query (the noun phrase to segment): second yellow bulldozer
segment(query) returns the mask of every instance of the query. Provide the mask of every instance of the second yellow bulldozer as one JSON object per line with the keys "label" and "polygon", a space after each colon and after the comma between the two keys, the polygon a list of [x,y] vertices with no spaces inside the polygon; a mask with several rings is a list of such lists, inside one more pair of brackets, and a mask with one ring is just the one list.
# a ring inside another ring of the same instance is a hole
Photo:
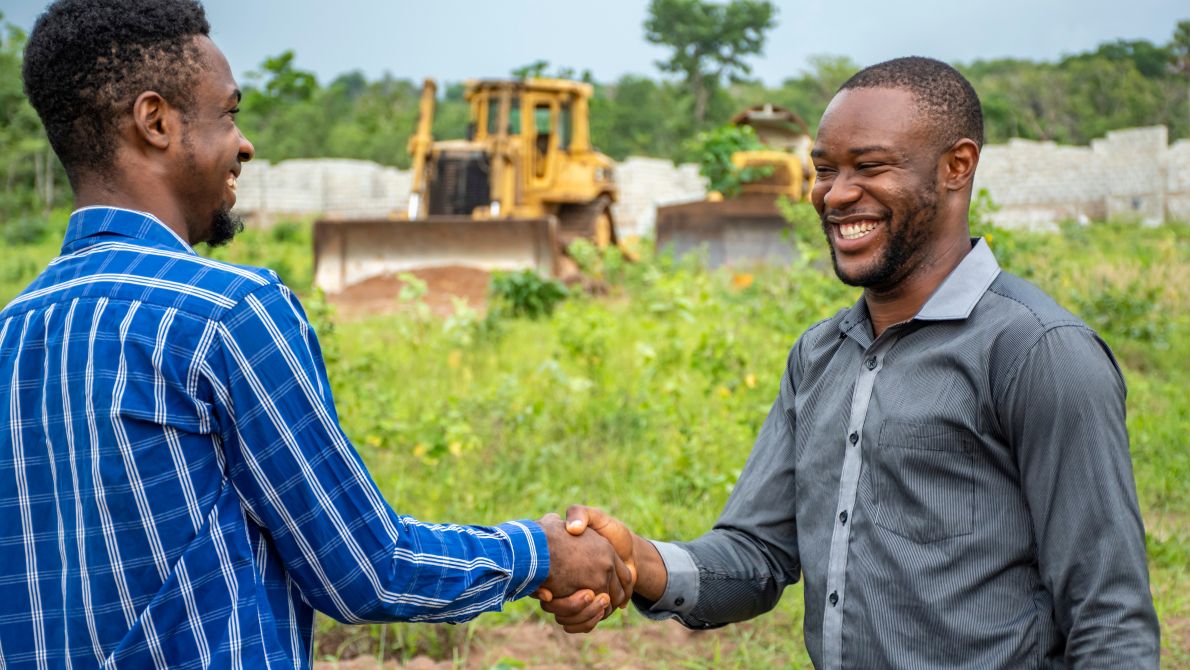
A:
{"label": "second yellow bulldozer", "polygon": [[752,126],[765,149],[735,152],[730,159],[737,168],[764,166],[770,168],[769,176],[743,184],[737,197],[727,198],[712,191],[705,200],[664,206],[657,208],[655,223],[656,247],[660,251],[670,250],[677,256],[693,253],[703,253],[708,267],[752,265],[758,263],[788,263],[795,255],[795,246],[788,236],[788,225],[777,205],[777,199],[783,197],[793,202],[807,202],[815,178],[810,156],[813,141],[807,125],[795,112],[779,106],[764,104],[745,109],[731,119],[732,124]]}
{"label": "second yellow bulldozer", "polygon": [[593,92],[590,84],[558,79],[536,78],[521,80],[485,80],[465,82],[464,96],[470,108],[466,138],[435,141],[431,135],[437,86],[430,79],[424,82],[416,131],[409,141],[413,175],[407,211],[380,220],[322,220],[315,223],[315,283],[330,294],[372,277],[432,267],[460,266],[486,270],[533,269],[544,275],[565,274],[572,266],[563,253],[573,240],[585,238],[602,248],[619,242],[611,207],[618,197],[610,158],[594,150],[590,144],[588,104]]}

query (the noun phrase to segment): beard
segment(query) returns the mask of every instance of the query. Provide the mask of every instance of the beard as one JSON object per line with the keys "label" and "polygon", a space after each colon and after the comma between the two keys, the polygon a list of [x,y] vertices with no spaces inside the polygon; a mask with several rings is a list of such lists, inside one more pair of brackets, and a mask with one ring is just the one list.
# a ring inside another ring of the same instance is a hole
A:
{"label": "beard", "polygon": [[212,216],[210,232],[205,244],[212,248],[224,245],[231,241],[235,236],[244,229],[244,222],[240,216],[232,214],[230,210],[218,210]]}
{"label": "beard", "polygon": [[894,286],[912,271],[914,258],[928,243],[929,238],[934,232],[938,201],[933,182],[918,198],[899,214],[893,212],[888,218],[888,239],[876,263],[849,273],[840,268],[834,246],[830,241],[828,215],[845,215],[845,212],[823,210],[820,217],[823,230],[827,237],[833,268],[837,277],[846,285],[883,291]]}

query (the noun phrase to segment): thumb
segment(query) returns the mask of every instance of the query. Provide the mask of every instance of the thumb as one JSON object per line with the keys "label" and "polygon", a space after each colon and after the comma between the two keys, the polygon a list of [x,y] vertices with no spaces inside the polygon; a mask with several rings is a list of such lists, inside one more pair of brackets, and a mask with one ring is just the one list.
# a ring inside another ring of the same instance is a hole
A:
{"label": "thumb", "polygon": [[565,526],[569,533],[576,536],[582,535],[590,523],[591,513],[594,512],[602,513],[598,510],[582,505],[571,505],[567,510],[567,514]]}

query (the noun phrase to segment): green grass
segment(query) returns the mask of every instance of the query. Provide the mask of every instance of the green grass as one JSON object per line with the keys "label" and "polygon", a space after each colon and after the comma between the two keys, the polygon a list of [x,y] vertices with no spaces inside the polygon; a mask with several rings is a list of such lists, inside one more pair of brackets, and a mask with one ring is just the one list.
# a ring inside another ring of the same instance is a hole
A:
{"label": "green grass", "polygon": [[[839,284],[811,245],[796,266],[744,276],[656,258],[629,265],[611,257],[591,269],[611,285],[607,296],[567,298],[548,319],[484,318],[465,312],[441,320],[417,310],[365,320],[343,321],[310,290],[309,224],[301,223],[270,232],[249,231],[217,256],[241,263],[272,265],[300,293],[322,339],[339,414],[382,490],[398,511],[429,520],[490,523],[562,510],[573,501],[606,507],[644,535],[664,539],[693,538],[713,524],[734,483],[773,397],[788,349],[805,327],[854,301],[858,293]],[[1178,224],[1146,229],[1112,222],[1067,227],[1052,235],[984,229],[1004,268],[1032,280],[1097,329],[1117,352],[1129,383],[1128,421],[1139,500],[1146,524],[1153,590],[1160,618],[1184,632],[1164,635],[1165,661],[1172,666],[1190,662],[1190,450],[1185,449],[1190,421],[1190,228]],[[746,625],[730,627],[660,664],[679,668],[809,666],[801,640],[801,585],[792,587],[775,612]],[[351,629],[320,618],[317,658],[377,653],[401,659],[421,651],[446,660],[466,654],[478,630],[539,617],[531,601],[513,603],[507,617],[488,615],[467,626],[378,625]],[[0,258],[0,302],[5,302],[55,253],[57,242],[14,246]],[[650,624],[631,611],[608,622],[630,634]]]}

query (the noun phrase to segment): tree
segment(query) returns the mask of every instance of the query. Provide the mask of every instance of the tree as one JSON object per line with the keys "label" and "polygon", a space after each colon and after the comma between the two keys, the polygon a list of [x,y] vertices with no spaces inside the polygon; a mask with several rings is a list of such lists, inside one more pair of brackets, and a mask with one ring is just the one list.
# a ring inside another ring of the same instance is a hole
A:
{"label": "tree", "polygon": [[646,37],[649,42],[671,48],[673,52],[669,59],[657,63],[662,71],[682,75],[686,86],[693,97],[693,116],[696,127],[702,127],[711,98],[726,77],[734,81],[751,72],[751,68],[745,61],[746,57],[762,53],[766,31],[775,26],[776,8],[767,0],[731,0],[724,5],[702,0],[651,0],[645,25]]}
{"label": "tree", "polygon": [[1172,71],[1186,79],[1187,87],[1187,111],[1190,115],[1190,20],[1183,20],[1178,23],[1171,43],[1168,48],[1170,56],[1170,62]]}

